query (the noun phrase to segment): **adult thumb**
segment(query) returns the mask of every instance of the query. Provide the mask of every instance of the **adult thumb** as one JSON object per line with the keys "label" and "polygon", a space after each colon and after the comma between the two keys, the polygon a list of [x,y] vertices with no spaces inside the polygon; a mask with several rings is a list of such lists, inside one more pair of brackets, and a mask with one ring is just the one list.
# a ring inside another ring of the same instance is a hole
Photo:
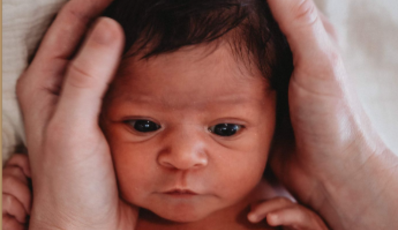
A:
{"label": "adult thumb", "polygon": [[103,95],[107,89],[109,84],[113,77],[119,64],[124,43],[124,35],[121,26],[113,19],[102,17],[95,24],[93,29],[84,42],[82,47],[74,60],[72,60],[68,69],[57,108],[56,114],[64,123],[69,125],[76,124],[97,124],[98,120],[94,119],[99,115],[101,107]]}

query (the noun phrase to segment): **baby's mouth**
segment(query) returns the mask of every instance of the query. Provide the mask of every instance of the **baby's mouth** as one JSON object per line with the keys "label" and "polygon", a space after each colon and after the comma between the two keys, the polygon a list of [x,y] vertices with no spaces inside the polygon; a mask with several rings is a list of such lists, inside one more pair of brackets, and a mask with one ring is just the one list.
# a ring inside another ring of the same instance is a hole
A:
{"label": "baby's mouth", "polygon": [[169,190],[163,193],[170,195],[177,195],[175,196],[184,195],[198,195],[198,194],[190,190],[186,189],[171,189],[173,190]]}

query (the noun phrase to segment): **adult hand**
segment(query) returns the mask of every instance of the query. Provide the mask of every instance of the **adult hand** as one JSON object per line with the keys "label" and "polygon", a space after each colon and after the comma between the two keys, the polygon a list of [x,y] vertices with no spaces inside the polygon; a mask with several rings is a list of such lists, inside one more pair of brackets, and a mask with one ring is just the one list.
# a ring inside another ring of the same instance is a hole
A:
{"label": "adult hand", "polygon": [[276,149],[271,160],[271,165],[276,175],[301,202],[311,206],[321,214],[333,229],[398,229],[398,220],[395,216],[398,210],[398,159],[385,145],[376,134],[348,82],[345,69],[334,41],[334,32],[332,27],[318,11],[312,0],[268,0],[272,12],[282,31],[286,36],[293,54],[294,64],[294,70],[289,87],[289,103],[291,120],[294,136],[294,143],[288,147]]}
{"label": "adult hand", "polygon": [[124,42],[124,36],[121,27],[114,21],[108,18],[101,18],[95,24],[75,57],[70,61],[90,23],[112,0],[100,0],[92,1],[72,0],[65,5],[48,31],[32,63],[18,80],[17,93],[23,114],[31,167],[33,190],[33,204],[30,225],[30,229],[133,229],[139,210],[120,200],[109,147],[98,125],[99,114],[103,95],[118,65]]}

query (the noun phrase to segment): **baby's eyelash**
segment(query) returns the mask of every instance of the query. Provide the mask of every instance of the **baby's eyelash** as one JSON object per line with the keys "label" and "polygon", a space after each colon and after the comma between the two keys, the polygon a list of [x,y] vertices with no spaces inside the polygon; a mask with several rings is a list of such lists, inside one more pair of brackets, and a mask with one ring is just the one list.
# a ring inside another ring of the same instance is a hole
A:
{"label": "baby's eyelash", "polygon": [[209,131],[217,135],[227,137],[232,136],[239,132],[244,126],[242,125],[226,123],[222,123],[224,124],[218,124],[214,126],[210,127],[209,126]]}
{"label": "baby's eyelash", "polygon": [[[123,122],[129,126],[129,127],[135,131],[142,133],[149,133],[154,132],[160,129],[161,127],[160,125],[150,120],[144,119],[130,119]],[[214,134],[220,136],[224,137],[228,137],[233,136],[240,132],[245,126],[237,124],[229,123],[221,123],[216,125],[215,125],[208,128],[209,131]]]}
{"label": "baby's eyelash", "polygon": [[128,120],[123,122],[129,125],[134,129],[139,132],[145,133],[152,132],[153,132],[161,128],[162,127],[158,124],[149,120],[139,119],[137,119],[133,120]]}

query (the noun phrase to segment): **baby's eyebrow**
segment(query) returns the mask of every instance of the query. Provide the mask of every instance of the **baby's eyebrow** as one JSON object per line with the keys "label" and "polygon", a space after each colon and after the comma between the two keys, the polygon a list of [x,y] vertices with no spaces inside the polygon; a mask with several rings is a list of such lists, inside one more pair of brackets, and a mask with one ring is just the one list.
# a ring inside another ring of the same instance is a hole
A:
{"label": "baby's eyebrow", "polygon": [[[203,100],[197,101],[190,101],[189,104],[185,104],[186,107],[189,107],[189,105],[201,106],[201,105],[205,107],[209,106],[213,106],[228,105],[226,106],[235,105],[243,105],[256,104],[260,103],[263,104],[263,100],[260,98],[250,98],[243,95],[235,95],[231,96],[227,96],[208,98],[203,98]],[[154,104],[158,106],[173,107],[178,107],[185,106],[178,103],[175,104],[171,101],[166,101],[160,97],[153,97],[145,95],[130,95],[126,96],[123,96],[118,99],[133,104]]]}

